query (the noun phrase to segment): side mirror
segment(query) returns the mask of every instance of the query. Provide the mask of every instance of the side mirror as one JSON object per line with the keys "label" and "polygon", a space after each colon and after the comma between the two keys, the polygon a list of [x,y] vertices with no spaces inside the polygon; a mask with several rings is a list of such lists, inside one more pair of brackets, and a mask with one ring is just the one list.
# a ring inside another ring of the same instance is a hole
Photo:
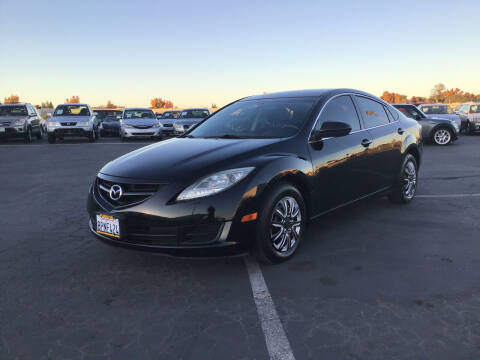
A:
{"label": "side mirror", "polygon": [[315,130],[312,134],[310,141],[311,143],[320,141],[323,139],[331,137],[339,137],[348,135],[352,131],[351,127],[347,124],[342,122],[324,122],[320,130]]}
{"label": "side mirror", "polygon": [[417,114],[416,116],[415,114],[415,119],[418,121],[422,120],[422,117],[421,116]]}

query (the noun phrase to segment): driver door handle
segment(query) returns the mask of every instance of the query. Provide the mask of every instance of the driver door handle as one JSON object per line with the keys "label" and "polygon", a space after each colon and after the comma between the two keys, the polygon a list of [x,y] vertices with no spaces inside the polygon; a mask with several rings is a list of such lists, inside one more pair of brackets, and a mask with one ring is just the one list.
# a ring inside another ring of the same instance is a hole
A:
{"label": "driver door handle", "polygon": [[397,130],[398,134],[402,135],[405,131],[401,128],[398,128]]}
{"label": "driver door handle", "polygon": [[363,145],[361,146],[368,147],[369,147],[372,142],[371,140],[367,139],[363,139],[361,143]]}

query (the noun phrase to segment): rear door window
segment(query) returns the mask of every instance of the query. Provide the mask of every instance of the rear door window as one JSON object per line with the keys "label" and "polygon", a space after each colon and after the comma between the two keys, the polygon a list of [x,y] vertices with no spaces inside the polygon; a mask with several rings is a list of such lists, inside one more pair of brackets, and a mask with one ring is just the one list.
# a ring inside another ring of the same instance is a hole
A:
{"label": "rear door window", "polygon": [[360,96],[356,96],[357,103],[359,107],[360,111],[365,123],[366,128],[371,128],[384,125],[389,124],[389,119],[383,105],[373,100]]}

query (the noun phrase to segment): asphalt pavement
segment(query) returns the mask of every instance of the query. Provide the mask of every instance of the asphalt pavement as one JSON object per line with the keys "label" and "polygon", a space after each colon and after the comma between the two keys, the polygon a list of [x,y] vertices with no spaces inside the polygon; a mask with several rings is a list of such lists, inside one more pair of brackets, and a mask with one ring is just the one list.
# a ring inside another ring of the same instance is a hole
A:
{"label": "asphalt pavement", "polygon": [[92,144],[85,140],[70,140],[50,146],[45,140],[28,144],[17,141],[0,142],[0,359],[270,359],[276,345],[286,346],[283,359],[480,359],[480,227],[477,214],[480,209],[480,136],[461,136],[457,142],[448,147],[426,146],[420,172],[418,197],[408,206],[395,205],[382,198],[364,201],[328,214],[309,226],[306,239],[292,260],[279,265],[247,267],[252,258],[178,259],[109,247],[99,242],[89,233],[85,206],[88,189],[97,172],[107,161],[150,143],[140,141],[121,143],[118,139],[108,138]]}

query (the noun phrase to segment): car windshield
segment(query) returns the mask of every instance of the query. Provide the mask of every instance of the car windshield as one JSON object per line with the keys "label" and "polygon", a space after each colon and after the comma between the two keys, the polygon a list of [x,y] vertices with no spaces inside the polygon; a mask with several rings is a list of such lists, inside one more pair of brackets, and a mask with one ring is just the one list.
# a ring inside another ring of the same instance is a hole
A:
{"label": "car windshield", "polygon": [[164,112],[162,116],[162,119],[175,119],[179,117],[180,113],[181,112]]}
{"label": "car windshield", "polygon": [[113,115],[109,115],[105,117],[104,122],[117,122],[118,120],[117,116]]}
{"label": "car windshield", "polygon": [[150,110],[125,110],[123,117],[125,119],[138,119],[147,118],[156,119],[155,114]]}
{"label": "car windshield", "polygon": [[87,106],[85,105],[59,105],[56,109],[54,115],[57,116],[90,116],[90,112]]}
{"label": "car windshield", "polygon": [[93,111],[97,113],[96,118],[99,120],[105,119],[107,116],[112,115],[121,115],[122,113],[122,111],[116,110],[95,110]]}
{"label": "car windshield", "polygon": [[186,136],[212,138],[282,138],[296,135],[311,113],[316,100],[309,98],[291,98],[287,99],[276,99],[246,100],[237,102],[215,113],[207,120],[196,127]]}
{"label": "car windshield", "polygon": [[422,114],[423,113],[416,108],[417,107],[412,106],[408,106],[394,105],[395,109],[396,108],[406,116],[413,119],[422,118],[426,117]]}
{"label": "car windshield", "polygon": [[480,113],[480,105],[472,105],[470,108],[470,113]]}
{"label": "car windshield", "polygon": [[422,106],[421,109],[425,114],[452,114],[452,112],[451,108],[447,105],[436,105],[432,106]]}
{"label": "car windshield", "polygon": [[15,106],[0,106],[0,116],[25,116],[27,115],[27,111],[25,106],[23,105],[19,105]]}
{"label": "car windshield", "polygon": [[182,111],[181,116],[181,118],[204,118],[208,116],[209,114],[207,110],[197,109],[193,109],[195,110],[188,110]]}

